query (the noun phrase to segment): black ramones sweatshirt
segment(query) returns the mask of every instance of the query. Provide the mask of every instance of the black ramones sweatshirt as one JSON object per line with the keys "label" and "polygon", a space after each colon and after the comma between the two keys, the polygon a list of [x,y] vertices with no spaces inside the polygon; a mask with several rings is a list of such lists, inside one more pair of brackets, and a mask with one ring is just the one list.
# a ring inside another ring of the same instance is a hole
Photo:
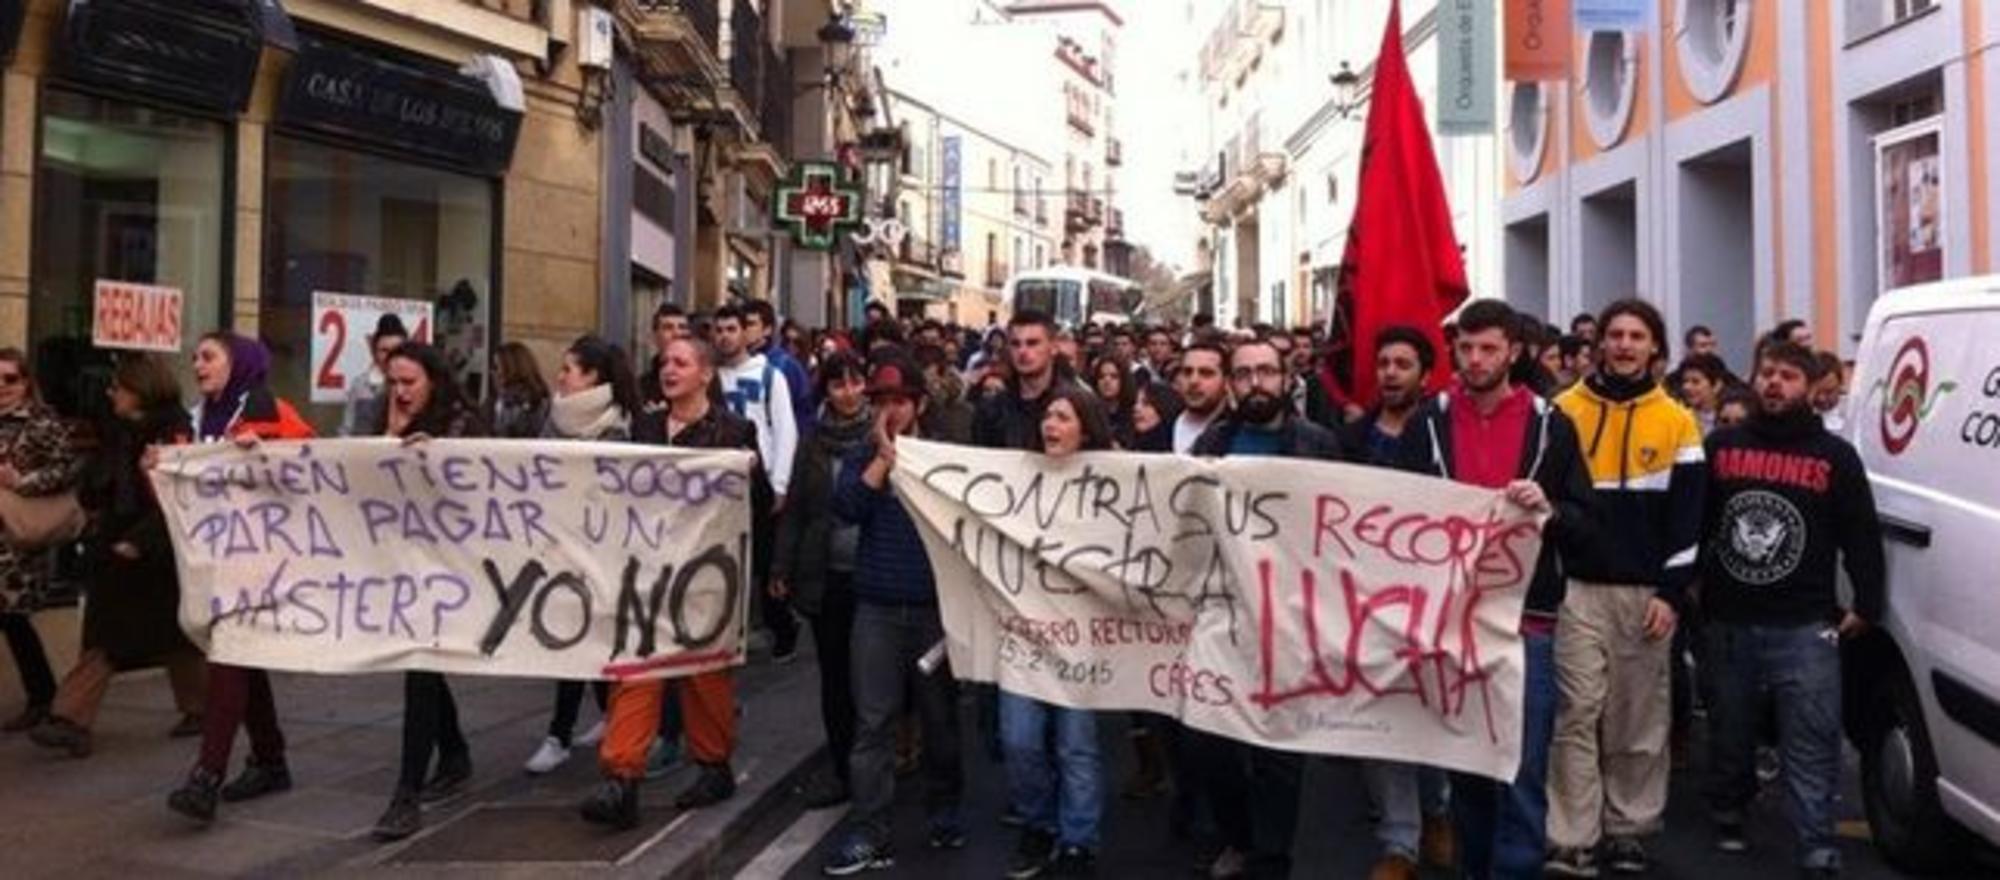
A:
{"label": "black ramones sweatshirt", "polygon": [[1702,601],[1711,619],[1732,623],[1780,626],[1837,623],[1843,611],[1837,589],[1837,559],[1845,566],[1854,590],[1854,612],[1869,622],[1880,622],[1884,603],[1885,562],[1880,524],[1864,466],[1851,444],[1825,430],[1817,415],[1808,409],[1782,416],[1759,414],[1743,426],[1714,432],[1705,443],[1710,476],[1703,520],[1701,564]]}

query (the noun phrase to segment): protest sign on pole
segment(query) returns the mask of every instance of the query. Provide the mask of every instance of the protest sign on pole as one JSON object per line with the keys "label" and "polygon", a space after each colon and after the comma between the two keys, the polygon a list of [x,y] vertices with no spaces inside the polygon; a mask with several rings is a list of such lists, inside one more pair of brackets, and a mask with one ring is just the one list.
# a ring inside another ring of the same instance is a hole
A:
{"label": "protest sign on pole", "polygon": [[183,292],[178,288],[99,279],[93,286],[93,344],[96,348],[172,352],[180,351],[183,332]]}
{"label": "protest sign on pole", "polygon": [[1122,453],[1082,454],[1059,462],[1026,453],[979,450],[906,439],[899,442],[893,482],[924,538],[937,580],[954,674],[1055,704],[1079,708],[1154,711],[1228,738],[1290,750],[1417,762],[1512,780],[1520,756],[1524,662],[1517,626],[1541,541],[1541,520],[1491,491],[1401,472],[1260,456],[1214,460]]}
{"label": "protest sign on pole", "polygon": [[431,342],[432,305],[429,301],[375,297],[318,291],[313,294],[311,325],[313,332],[310,349],[310,400],[314,403],[338,403],[344,401],[351,384],[366,377],[373,361],[369,338],[383,314],[395,314],[400,318],[412,342]]}
{"label": "protest sign on pole", "polygon": [[181,581],[181,625],[213,661],[243,666],[323,673],[411,670],[567,679],[620,679],[692,674],[742,663],[750,570],[750,452],[673,450],[627,444],[441,439],[407,446],[390,439],[265,443],[249,451],[225,444],[168,448],[151,475],[174,541]]}

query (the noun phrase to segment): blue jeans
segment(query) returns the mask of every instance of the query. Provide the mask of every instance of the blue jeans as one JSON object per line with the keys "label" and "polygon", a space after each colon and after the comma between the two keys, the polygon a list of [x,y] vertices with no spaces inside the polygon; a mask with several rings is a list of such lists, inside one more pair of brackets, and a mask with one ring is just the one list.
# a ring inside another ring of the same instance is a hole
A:
{"label": "blue jeans", "polygon": [[1450,803],[1450,785],[1444,771],[1428,766],[1391,761],[1367,760],[1361,764],[1362,778],[1381,815],[1376,827],[1376,837],[1385,855],[1400,855],[1418,861],[1424,819],[1448,813]]}
{"label": "blue jeans", "polygon": [[923,746],[921,757],[925,807],[932,822],[958,824],[964,779],[960,753],[957,685],[947,664],[926,675],[917,666],[918,659],[945,637],[936,606],[885,605],[862,600],[856,604],[851,638],[851,680],[857,730],[849,759],[852,801],[850,816],[856,831],[878,846],[890,842],[895,790],[895,725],[906,704],[912,701],[921,725]]}
{"label": "blue jeans", "polygon": [[1546,855],[1545,831],[1548,809],[1546,782],[1558,700],[1555,676],[1554,635],[1523,635],[1525,670],[1521,761],[1514,782],[1508,786],[1485,777],[1455,773],[1451,775],[1453,813],[1458,832],[1463,876],[1480,880],[1488,878],[1541,878]]}
{"label": "blue jeans", "polygon": [[[999,723],[1012,808],[1030,828],[1054,834],[1063,847],[1078,847],[1094,853],[1098,849],[1104,792],[1103,763],[1097,734],[1095,713],[1055,706],[1002,690],[999,695]],[[1053,726],[1055,755],[1049,754],[1048,729]]]}
{"label": "blue jeans", "polygon": [[1788,812],[1797,840],[1802,867],[1839,867],[1841,859],[1835,834],[1834,808],[1840,784],[1842,695],[1838,633],[1830,625],[1766,626],[1710,622],[1707,633],[1707,658],[1712,670],[1710,805],[1718,822],[1741,824],[1757,792],[1755,757],[1763,692],[1775,703]]}

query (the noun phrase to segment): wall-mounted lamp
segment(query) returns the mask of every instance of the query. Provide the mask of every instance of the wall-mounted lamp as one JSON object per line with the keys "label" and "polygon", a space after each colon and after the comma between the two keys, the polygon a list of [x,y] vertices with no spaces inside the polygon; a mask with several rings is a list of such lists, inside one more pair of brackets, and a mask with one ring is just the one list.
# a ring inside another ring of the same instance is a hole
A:
{"label": "wall-mounted lamp", "polygon": [[1353,72],[1348,62],[1342,61],[1337,72],[1330,76],[1330,82],[1336,90],[1332,106],[1335,113],[1340,119],[1350,119],[1367,103],[1367,96],[1362,93],[1362,81],[1360,76]]}

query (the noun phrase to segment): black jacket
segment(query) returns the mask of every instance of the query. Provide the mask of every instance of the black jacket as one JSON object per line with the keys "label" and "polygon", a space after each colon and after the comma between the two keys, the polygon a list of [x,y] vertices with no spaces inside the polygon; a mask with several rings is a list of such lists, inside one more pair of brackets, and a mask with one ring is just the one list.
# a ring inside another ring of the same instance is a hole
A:
{"label": "black jacket", "polygon": [[[119,420],[104,429],[104,446],[93,456],[78,483],[78,500],[91,516],[83,544],[88,596],[82,630],[84,648],[103,650],[116,667],[129,668],[158,660],[174,651],[193,650],[178,624],[179,597],[177,571],[169,529],[140,460],[148,446],[188,443],[193,433],[187,413],[174,406],[133,424]],[[124,542],[139,550],[136,560],[119,556],[110,548]]]}
{"label": "black jacket", "polygon": [[[670,439],[667,435],[667,421],[671,411],[666,408],[648,411],[635,417],[632,427],[632,441],[636,443],[690,449],[742,449],[754,452],[758,450],[756,428],[752,422],[731,412],[722,404],[712,402],[708,412],[702,419],[684,428],[679,435]],[[753,464],[751,476],[753,511],[753,522],[767,515],[775,500],[771,494],[760,459]]]}
{"label": "black jacket", "polygon": [[[1523,613],[1552,619],[1558,614],[1566,594],[1566,559],[1588,550],[1597,532],[1597,515],[1594,490],[1574,425],[1560,409],[1541,397],[1535,397],[1517,477],[1538,482],[1555,511],[1544,530],[1544,540]],[[1422,407],[1403,433],[1399,467],[1451,480],[1456,438],[1452,434],[1448,408],[1449,394],[1439,394]]]}
{"label": "black jacket", "polygon": [[865,432],[858,441],[837,438],[822,415],[819,429],[805,440],[796,454],[785,507],[777,527],[772,554],[771,579],[785,581],[795,607],[807,614],[819,614],[829,583],[829,565],[836,531],[844,527],[833,514],[833,498],[839,474],[845,460],[868,442]]}
{"label": "black jacket", "polygon": [[[1051,394],[1046,392],[1035,400],[1023,399],[1016,384],[1010,381],[1006,389],[981,399],[973,419],[971,445],[983,448],[1025,450],[1033,449],[1040,436],[1040,421]],[[1064,381],[1059,374],[1054,382]]]}
{"label": "black jacket", "polygon": [[[1279,432],[1279,444],[1281,457],[1339,461],[1344,459],[1340,438],[1333,431],[1288,412]],[[1243,430],[1243,424],[1231,413],[1210,426],[1196,441],[1190,452],[1195,456],[1217,457],[1229,454],[1238,431]]]}
{"label": "black jacket", "polygon": [[1842,610],[1837,588],[1837,562],[1844,564],[1853,588],[1854,612],[1867,621],[1880,622],[1884,610],[1886,573],[1882,531],[1866,470],[1852,445],[1825,430],[1818,415],[1804,412],[1788,417],[1755,416],[1744,426],[1717,431],[1706,440],[1710,479],[1702,526],[1701,581],[1703,607],[1713,619],[1750,625],[1791,626],[1838,623]]}

